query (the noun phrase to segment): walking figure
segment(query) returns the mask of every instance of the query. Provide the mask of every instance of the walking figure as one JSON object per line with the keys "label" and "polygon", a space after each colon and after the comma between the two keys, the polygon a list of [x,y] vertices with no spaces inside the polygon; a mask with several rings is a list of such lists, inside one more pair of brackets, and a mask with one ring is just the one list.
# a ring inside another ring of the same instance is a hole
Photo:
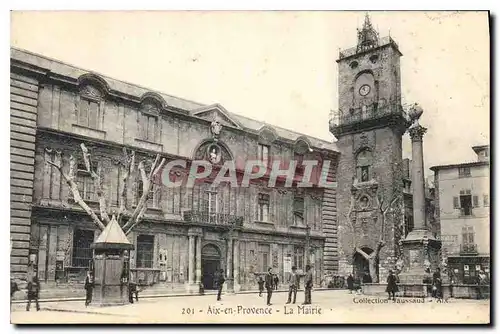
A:
{"label": "walking figure", "polygon": [[432,297],[439,299],[443,298],[442,297],[442,284],[440,270],[438,267],[434,273],[433,272],[432,283]]}
{"label": "walking figure", "polygon": [[92,301],[92,297],[94,285],[94,280],[90,271],[88,271],[87,274],[85,281],[84,289],[86,290],[86,295],[85,306],[87,307]]}
{"label": "walking figure", "polygon": [[311,293],[313,285],[313,278],[312,274],[311,267],[310,265],[306,265],[306,272],[304,280],[305,296],[305,300],[303,304],[303,305],[307,305],[311,304]]}
{"label": "walking figure", "polygon": [[278,290],[278,288],[279,278],[277,274],[274,276],[274,290]]}
{"label": "walking figure", "polygon": [[349,276],[347,278],[347,286],[350,294],[352,294],[352,292],[354,289],[354,279],[352,275],[353,274],[349,274]]}
{"label": "walking figure", "polygon": [[289,280],[289,286],[288,299],[286,303],[287,304],[289,304],[292,300],[292,293],[293,295],[293,304],[295,304],[296,300],[297,290],[299,285],[300,277],[297,275],[296,270],[296,266],[292,266],[292,271]]}
{"label": "walking figure", "polygon": [[268,273],[266,274],[265,281],[265,287],[267,291],[267,304],[268,306],[272,305],[271,302],[272,293],[273,289],[273,276],[272,269],[270,266],[268,269]]}
{"label": "walking figure", "polygon": [[40,310],[39,303],[39,294],[40,286],[38,278],[35,273],[33,278],[29,281],[27,286],[28,294],[28,301],[26,309],[26,312],[30,310],[31,301],[34,300],[36,305],[36,310],[38,311]]}
{"label": "walking figure", "polygon": [[217,298],[217,302],[221,300],[221,295],[223,287],[224,281],[225,283],[224,270],[220,268],[220,272],[216,279],[216,284],[218,288]]}
{"label": "walking figure", "polygon": [[10,285],[11,283],[10,294],[10,304],[12,304],[13,297],[15,293],[15,292],[19,291],[19,290],[18,286],[15,280],[11,279]]}
{"label": "walking figure", "polygon": [[129,302],[134,304],[133,297],[135,295],[136,302],[138,302],[138,292],[137,284],[134,279],[133,275],[131,275],[131,277],[129,281]]}
{"label": "walking figure", "polygon": [[389,274],[387,278],[387,283],[386,292],[387,292],[389,296],[389,300],[391,300],[391,296],[392,296],[392,300],[395,301],[395,292],[398,292],[398,288],[397,283],[398,279],[397,278],[394,274],[392,270],[389,270]]}
{"label": "walking figure", "polygon": [[263,276],[259,276],[258,282],[259,292],[259,296],[262,297],[262,294],[264,290],[264,283],[265,283],[262,277]]}

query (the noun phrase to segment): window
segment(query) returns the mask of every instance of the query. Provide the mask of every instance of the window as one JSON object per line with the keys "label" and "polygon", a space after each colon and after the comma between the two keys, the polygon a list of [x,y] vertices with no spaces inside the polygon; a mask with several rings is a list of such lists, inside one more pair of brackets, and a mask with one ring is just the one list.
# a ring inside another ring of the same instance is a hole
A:
{"label": "window", "polygon": [[295,174],[297,176],[303,176],[304,174],[305,167],[303,164],[303,160],[304,156],[301,154],[295,154],[296,167]]}
{"label": "window", "polygon": [[304,197],[300,194],[295,194],[293,205],[294,221],[294,225],[297,226],[303,226],[304,224]]}
{"label": "window", "polygon": [[140,113],[139,126],[139,131],[140,139],[151,142],[155,142],[156,140],[157,122],[158,117],[157,116],[144,113]]}
{"label": "window", "polygon": [[462,227],[462,244],[465,245],[473,245],[474,243],[474,230],[472,226],[466,226]]}
{"label": "window", "polygon": [[265,245],[261,244],[260,246],[259,244],[259,266],[260,271],[265,272],[267,272],[269,267],[270,261],[269,263],[270,251],[270,245]]}
{"label": "window", "polygon": [[361,182],[366,182],[372,179],[371,170],[372,164],[373,162],[372,153],[369,149],[364,149],[358,153],[356,163],[356,167],[357,179]]}
{"label": "window", "polygon": [[154,241],[154,235],[138,235],[137,240],[137,253],[136,268],[153,268]]}
{"label": "window", "polygon": [[92,259],[93,255],[92,251],[91,246],[94,240],[94,230],[88,230],[76,229],[74,233],[73,240],[72,267],[88,268]]}
{"label": "window", "polygon": [[208,222],[216,222],[217,218],[218,218],[217,214],[219,213],[219,209],[218,196],[216,189],[208,189],[203,195],[203,200],[202,204],[203,212],[206,214]]}
{"label": "window", "polygon": [[[454,197],[454,208],[460,208],[462,217],[463,216],[470,216],[472,215],[473,199],[471,195],[471,191],[469,190],[462,190],[459,197]],[[477,196],[473,196],[475,197],[474,201],[478,202]]]}
{"label": "window", "polygon": [[[157,195],[159,191],[158,190],[158,185],[154,184],[153,183],[150,190],[148,195],[146,204],[148,208],[149,207],[156,208],[158,202]],[[138,203],[143,194],[143,184],[142,180],[141,180],[137,182],[137,203]]]}
{"label": "window", "polygon": [[269,194],[259,194],[258,197],[258,212],[257,217],[258,221],[267,222],[269,217],[269,206],[270,198]]}
{"label": "window", "polygon": [[[83,200],[93,201],[97,201],[97,195],[95,191],[95,186],[94,181],[90,173],[86,170],[86,166],[83,164],[78,164],[77,166],[76,181],[80,194]],[[95,172],[97,172],[97,167],[93,166],[90,168]]]}
{"label": "window", "polygon": [[269,146],[261,144],[259,144],[258,153],[258,159],[263,162],[264,166],[268,167],[269,161],[269,150],[270,152]]}
{"label": "window", "polygon": [[489,196],[487,195],[483,195],[483,206],[485,207],[489,207]]}
{"label": "window", "polygon": [[301,269],[304,268],[304,249],[303,247],[299,247],[295,246],[294,249],[293,265],[297,267],[297,269]]}
{"label": "window", "polygon": [[78,118],[78,124],[82,126],[94,129],[99,129],[99,102],[81,97],[80,102]]}
{"label": "window", "polygon": [[471,175],[471,172],[469,167],[463,167],[459,168],[459,178],[463,178],[472,176]]}

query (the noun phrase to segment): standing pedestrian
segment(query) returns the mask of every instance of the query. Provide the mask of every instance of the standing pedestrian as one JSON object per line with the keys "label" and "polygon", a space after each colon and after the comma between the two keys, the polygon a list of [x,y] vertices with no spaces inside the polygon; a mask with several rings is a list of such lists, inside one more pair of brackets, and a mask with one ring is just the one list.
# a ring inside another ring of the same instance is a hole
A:
{"label": "standing pedestrian", "polygon": [[353,274],[349,274],[349,276],[347,278],[347,286],[350,294],[351,292],[351,295],[354,288],[354,279],[352,275]]}
{"label": "standing pedestrian", "polygon": [[34,300],[36,305],[36,310],[38,311],[40,310],[39,303],[39,294],[40,286],[38,278],[35,272],[32,278],[28,283],[27,287],[28,293],[28,302],[27,304],[26,311],[30,310],[31,301]]}
{"label": "standing pedestrian", "polygon": [[286,304],[290,303],[292,299],[292,293],[293,295],[293,304],[295,304],[296,300],[297,291],[299,283],[300,277],[297,275],[296,270],[296,266],[292,266],[292,271],[290,275],[289,282],[289,287],[288,300]]}
{"label": "standing pedestrian", "polygon": [[264,283],[265,283],[262,277],[263,276],[259,276],[258,282],[259,292],[259,296],[262,297],[262,294],[264,290]]}
{"label": "standing pedestrian", "polygon": [[225,283],[224,270],[222,269],[221,268],[218,276],[217,274],[216,281],[216,282],[218,290],[217,297],[217,301],[220,301],[221,299],[221,295],[223,287],[224,281]]}
{"label": "standing pedestrian", "polygon": [[94,286],[94,280],[90,271],[88,271],[87,274],[85,281],[84,288],[86,291],[86,296],[85,305],[86,307],[91,303],[92,299],[93,290]]}
{"label": "standing pedestrian", "polygon": [[313,285],[313,278],[312,274],[311,267],[310,265],[306,265],[306,272],[304,280],[305,296],[305,300],[303,304],[303,305],[307,305],[311,304],[311,293]]}
{"label": "standing pedestrian", "polygon": [[432,283],[432,297],[439,299],[443,298],[442,297],[442,284],[440,270],[438,267],[434,273],[433,272]]}
{"label": "standing pedestrian", "polygon": [[267,291],[267,304],[268,306],[272,305],[271,302],[272,293],[273,289],[273,276],[272,269],[270,266],[268,269],[268,273],[266,274],[265,281],[265,287]]}
{"label": "standing pedestrian", "polygon": [[129,302],[134,304],[133,297],[135,295],[136,302],[138,302],[138,289],[137,284],[134,278],[134,275],[131,274],[129,281]]}
{"label": "standing pedestrian", "polygon": [[277,274],[275,275],[274,276],[274,290],[278,290],[278,288],[279,278]]}
{"label": "standing pedestrian", "polygon": [[18,285],[16,281],[15,280],[11,278],[10,285],[10,304],[12,304],[12,300],[15,293],[15,292],[19,291]]}
{"label": "standing pedestrian", "polygon": [[391,269],[390,271],[389,269],[389,274],[387,278],[387,283],[386,292],[387,292],[389,296],[389,299],[390,301],[392,296],[392,299],[395,303],[395,292],[398,292],[397,280],[398,280],[396,276]]}

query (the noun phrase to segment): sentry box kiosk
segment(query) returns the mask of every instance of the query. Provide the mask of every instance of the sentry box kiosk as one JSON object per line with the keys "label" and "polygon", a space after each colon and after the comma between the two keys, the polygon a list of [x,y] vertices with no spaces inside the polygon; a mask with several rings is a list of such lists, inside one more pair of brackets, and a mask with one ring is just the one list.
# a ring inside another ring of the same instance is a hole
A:
{"label": "sentry box kiosk", "polygon": [[92,304],[98,306],[123,305],[129,303],[128,294],[130,273],[129,258],[129,251],[134,249],[134,245],[129,241],[113,215],[112,220],[105,228],[96,241],[91,246],[94,250],[94,262],[93,266],[94,284]]}

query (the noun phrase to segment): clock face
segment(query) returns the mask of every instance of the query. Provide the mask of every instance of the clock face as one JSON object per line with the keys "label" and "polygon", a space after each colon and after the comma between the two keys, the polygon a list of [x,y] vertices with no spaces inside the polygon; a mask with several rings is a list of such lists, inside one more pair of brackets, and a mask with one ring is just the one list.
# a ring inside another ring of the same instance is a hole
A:
{"label": "clock face", "polygon": [[362,85],[359,90],[360,95],[365,96],[370,93],[371,88],[370,86],[365,84],[366,85]]}

